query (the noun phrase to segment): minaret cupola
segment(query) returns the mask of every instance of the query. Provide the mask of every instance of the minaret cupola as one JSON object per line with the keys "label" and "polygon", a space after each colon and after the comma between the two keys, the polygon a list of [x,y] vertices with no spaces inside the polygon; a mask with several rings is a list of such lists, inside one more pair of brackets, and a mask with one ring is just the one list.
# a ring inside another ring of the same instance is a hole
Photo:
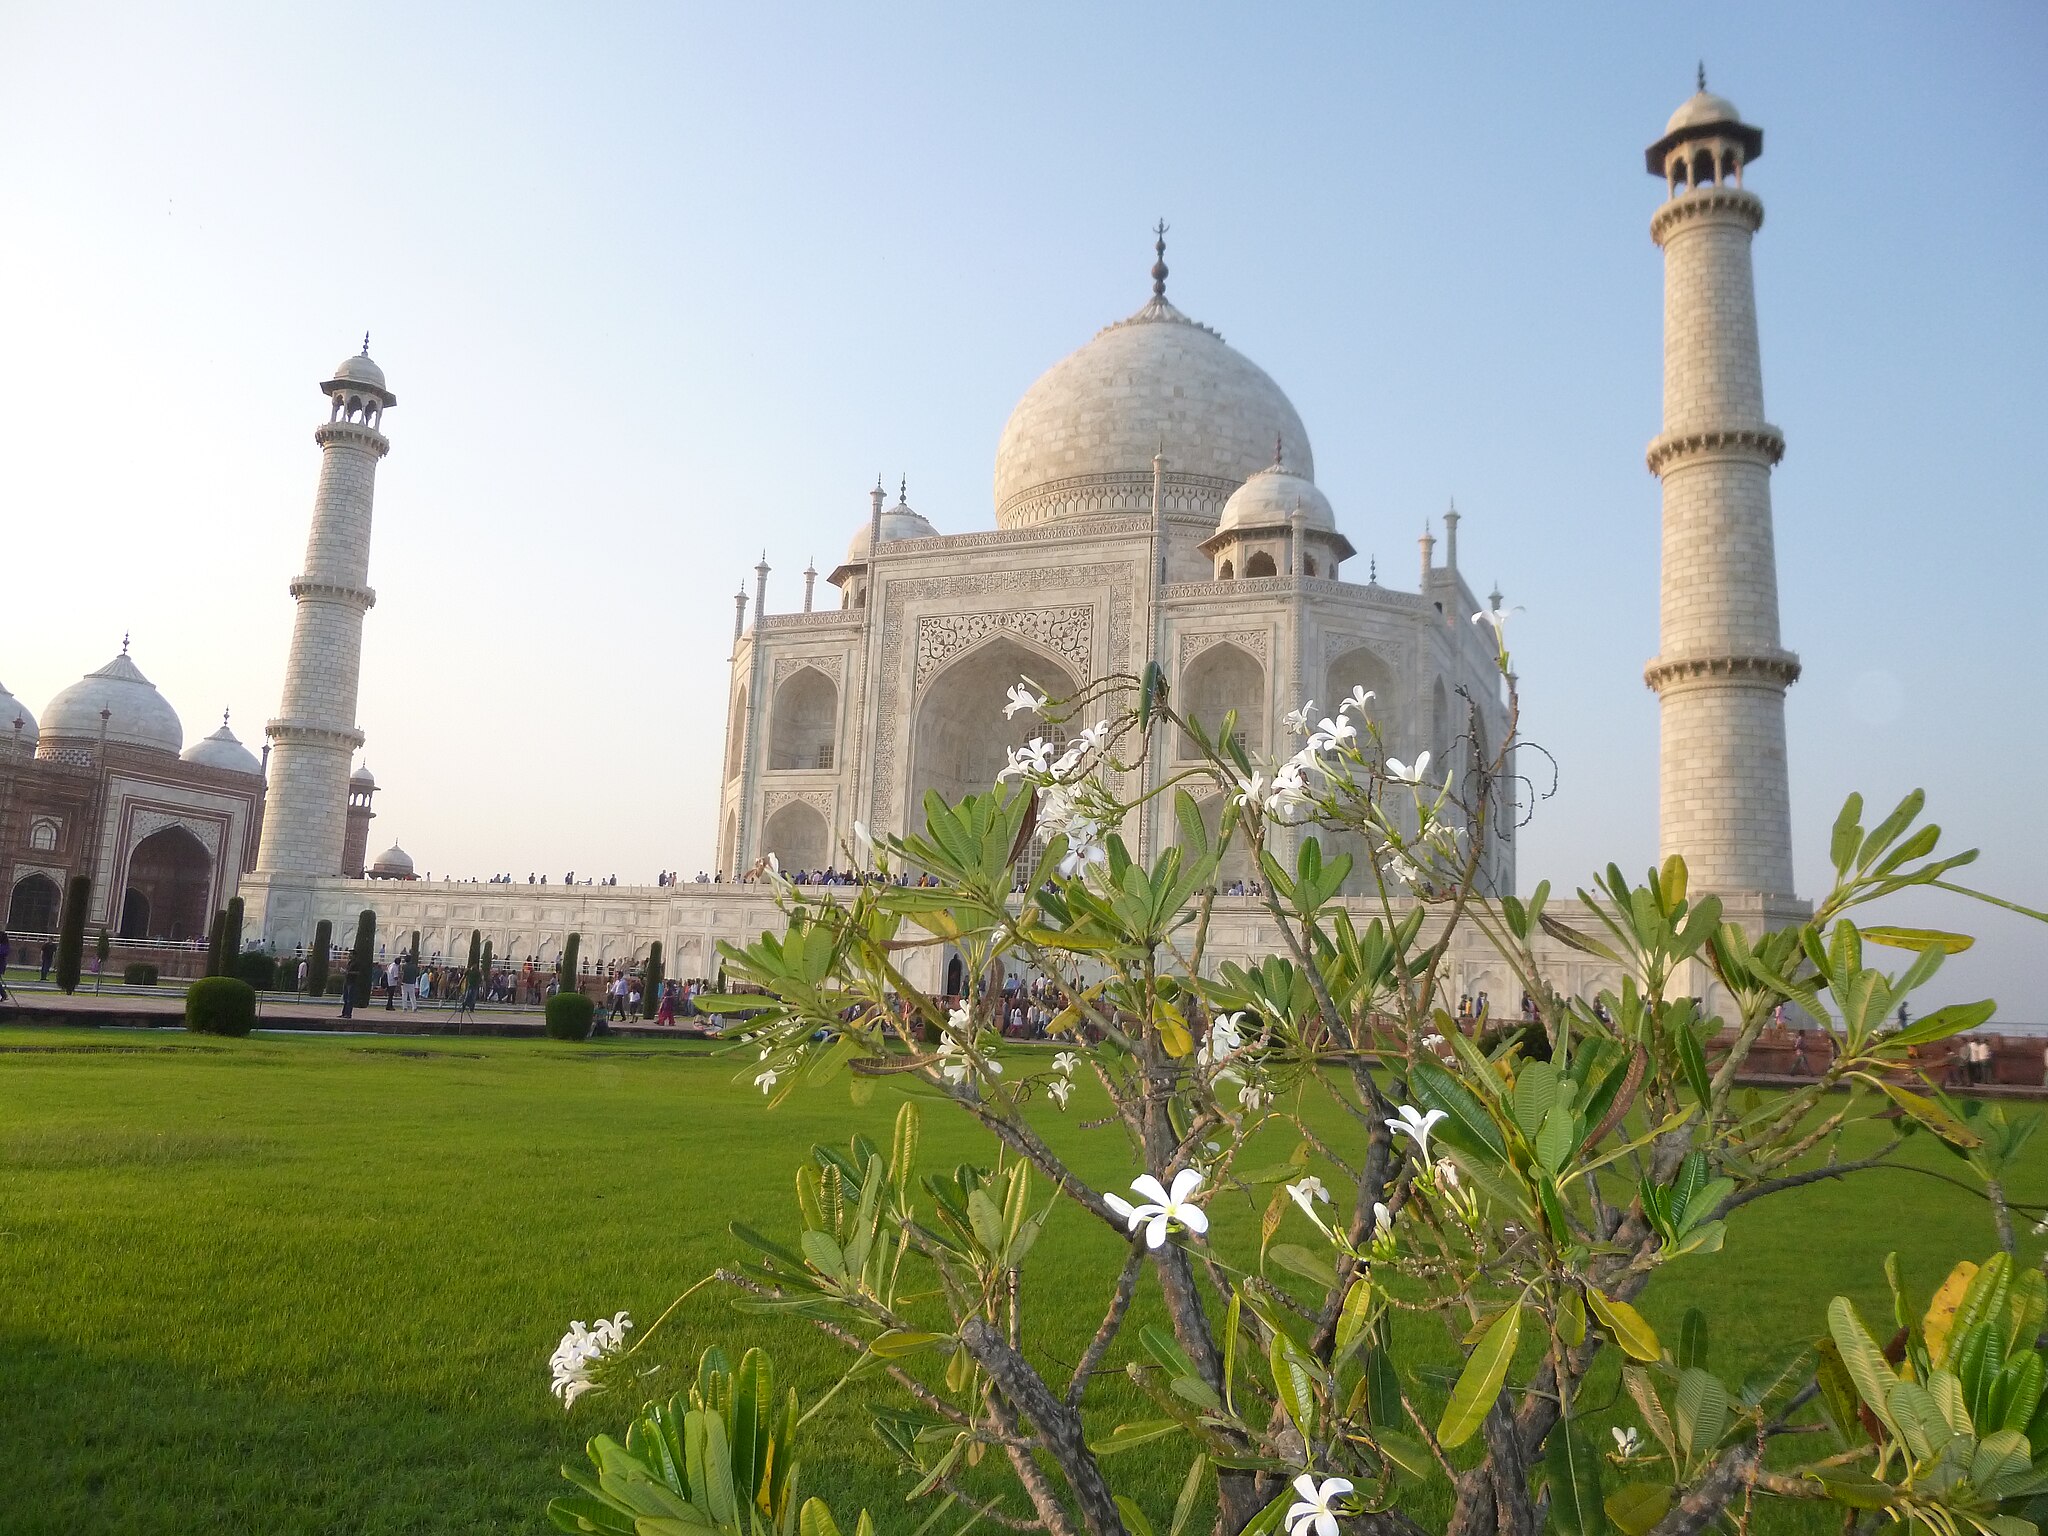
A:
{"label": "minaret cupola", "polygon": [[1763,153],[1763,130],[1744,123],[1734,103],[1707,90],[1703,63],[1697,74],[1698,89],[1670,118],[1664,135],[1645,150],[1648,174],[1665,178],[1670,196],[1709,186],[1742,186],[1743,167]]}

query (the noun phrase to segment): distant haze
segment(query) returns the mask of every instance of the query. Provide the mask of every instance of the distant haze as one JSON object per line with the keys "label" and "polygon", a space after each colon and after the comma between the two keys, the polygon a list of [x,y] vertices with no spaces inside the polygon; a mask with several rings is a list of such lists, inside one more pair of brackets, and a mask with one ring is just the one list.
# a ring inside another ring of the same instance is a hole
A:
{"label": "distant haze", "polygon": [[[1748,180],[1769,211],[1755,251],[1768,411],[1790,445],[1774,483],[1785,638],[1806,666],[1787,703],[1800,890],[1820,888],[1832,815],[1853,788],[1880,814],[1915,784],[1992,890],[2046,905],[2041,681],[2048,178],[2040,128],[2048,12],[2036,4],[1667,8],[695,7],[92,6],[13,5],[0,22],[0,501],[5,529],[0,680],[33,708],[118,650],[122,633],[196,739],[229,707],[252,747],[276,705],[326,406],[314,386],[366,330],[399,398],[379,482],[361,716],[380,793],[372,851],[396,838],[432,874],[689,875],[710,862],[733,594],[767,547],[772,612],[798,606],[804,563],[836,564],[879,471],[944,532],[990,527],[993,450],[1009,409],[1038,373],[1147,297],[1152,220],[1170,220],[1171,298],[1270,371],[1300,410],[1343,529],[1389,584],[1413,586],[1418,534],[1456,496],[1466,572],[1526,608],[1511,633],[1531,737],[1556,759],[1558,783],[1522,835],[1521,874],[1573,886],[1610,858],[1638,871],[1655,856],[1656,707],[1640,676],[1656,645],[1658,491],[1642,460],[1660,419],[1661,273],[1641,152],[1692,88],[1695,61],[1768,137]],[[2009,1017],[2048,1019],[2041,929],[1936,898],[1888,914],[1981,933],[1928,997],[1998,995]]]}

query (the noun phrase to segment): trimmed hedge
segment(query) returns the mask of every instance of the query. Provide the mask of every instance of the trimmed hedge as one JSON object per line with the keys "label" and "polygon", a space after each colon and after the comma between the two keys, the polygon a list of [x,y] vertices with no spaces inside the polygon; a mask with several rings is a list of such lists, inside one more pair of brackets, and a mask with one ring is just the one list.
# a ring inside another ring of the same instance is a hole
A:
{"label": "trimmed hedge", "polygon": [[545,1011],[546,1030],[549,1037],[566,1040],[585,1041],[591,1038],[596,1010],[592,999],[578,992],[559,992],[547,1000]]}
{"label": "trimmed hedge", "polygon": [[277,986],[278,963],[275,957],[265,952],[252,950],[235,956],[233,973],[258,991],[273,990]]}
{"label": "trimmed hedge", "polygon": [[256,991],[248,983],[233,977],[212,977],[195,980],[188,989],[185,1006],[185,1025],[190,1031],[229,1036],[246,1036],[254,1026],[256,1014]]}
{"label": "trimmed hedge", "polygon": [[124,984],[134,986],[156,986],[159,980],[159,969],[155,964],[141,963],[131,963],[124,968],[123,977]]}

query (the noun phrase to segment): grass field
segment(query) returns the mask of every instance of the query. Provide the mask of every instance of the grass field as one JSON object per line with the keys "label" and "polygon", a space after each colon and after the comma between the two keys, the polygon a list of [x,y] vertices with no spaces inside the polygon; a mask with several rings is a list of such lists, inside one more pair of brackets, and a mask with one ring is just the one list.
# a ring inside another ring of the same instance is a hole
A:
{"label": "grass field", "polygon": [[[0,1029],[0,1531],[26,1533],[540,1532],[560,1464],[598,1431],[617,1429],[631,1403],[596,1395],[567,1416],[547,1392],[545,1358],[569,1320],[627,1308],[644,1327],[687,1285],[736,1253],[728,1221],[794,1234],[793,1167],[813,1141],[884,1133],[899,1100],[888,1087],[857,1110],[840,1087],[801,1094],[771,1113],[727,1059],[696,1045],[263,1036],[219,1042],[174,1033]],[[1887,1172],[1785,1194],[1734,1226],[1725,1260],[1685,1261],[1659,1276],[1644,1309],[1660,1327],[1696,1303],[1714,1320],[1714,1364],[1739,1381],[1743,1359],[1817,1331],[1820,1305],[1780,1306],[1813,1280],[1877,1305],[1882,1255],[1897,1249],[1908,1280],[1924,1295],[1957,1256],[1981,1256],[1993,1240],[1982,1208],[1956,1188],[1908,1174]],[[1031,1351],[1043,1360],[1073,1360],[1094,1323],[1119,1246],[1063,1210],[1030,1261]],[[737,1315],[710,1289],[677,1314],[651,1347],[664,1395],[707,1342],[760,1342],[808,1400],[835,1379],[844,1358],[796,1325]],[[807,1444],[804,1483],[846,1512],[867,1503],[887,1530],[909,1527],[850,1389],[819,1419]],[[1079,1131],[1080,1098],[1054,1138],[1102,1188],[1121,1188],[1135,1170],[1114,1131]],[[988,1158],[985,1141],[937,1106],[925,1121],[928,1169]],[[1186,1452],[1145,1447],[1117,1465],[1162,1510]],[[2021,1201],[2048,1197],[2048,1147],[2012,1193]],[[1255,1228],[1255,1212],[1219,1213],[1218,1236]]]}

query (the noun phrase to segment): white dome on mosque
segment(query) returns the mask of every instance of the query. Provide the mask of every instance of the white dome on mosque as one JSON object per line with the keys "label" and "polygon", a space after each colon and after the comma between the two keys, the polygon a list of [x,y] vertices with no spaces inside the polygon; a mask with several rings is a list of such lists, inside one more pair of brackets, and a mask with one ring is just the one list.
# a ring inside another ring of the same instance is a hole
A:
{"label": "white dome on mosque", "polygon": [[220,770],[254,776],[262,773],[260,760],[231,732],[225,711],[222,723],[214,733],[196,742],[181,754],[181,761]]}
{"label": "white dome on mosque", "polygon": [[362,352],[344,358],[336,367],[333,374],[323,387],[330,394],[351,386],[376,390],[391,406],[397,403],[386,382],[384,371],[368,354],[369,337],[365,335]]}
{"label": "white dome on mosque", "polygon": [[112,743],[178,753],[183,744],[182,725],[175,711],[128,656],[125,639],[122,652],[108,663],[60,692],[45,708],[40,726],[45,737],[70,737],[93,742],[100,740],[102,708],[108,711],[105,740]]}
{"label": "white dome on mosque", "polygon": [[[905,540],[938,537],[938,531],[926,518],[908,506],[906,482],[899,494],[899,501],[895,506],[884,509],[881,516],[880,537],[884,544]],[[868,559],[871,519],[861,521],[850,542],[844,560],[844,565],[858,565]]]}
{"label": "white dome on mosque", "polygon": [[368,869],[371,878],[408,879],[414,875],[414,864],[412,859],[396,842],[377,856]]}
{"label": "white dome on mosque", "polygon": [[1164,454],[1167,479],[1180,491],[1215,504],[1271,461],[1274,438],[1284,439],[1290,461],[1302,476],[1313,478],[1313,456],[1302,420],[1278,385],[1259,367],[1166,300],[1163,229],[1151,300],[1127,319],[1114,323],[1041,375],[1014,408],[998,445],[994,489],[996,522],[1004,529],[1103,511],[1142,510],[1150,505],[1154,455]]}
{"label": "white dome on mosque", "polygon": [[1681,130],[1725,123],[1741,123],[1740,112],[1731,101],[1702,88],[1684,102],[1669,119],[1666,130],[1667,135]]}
{"label": "white dome on mosque", "polygon": [[1249,478],[1227,499],[1218,527],[1219,532],[1290,524],[1295,509],[1301,510],[1305,528],[1326,532],[1335,532],[1335,513],[1329,500],[1312,481],[1293,471],[1278,458]]}
{"label": "white dome on mosque", "polygon": [[20,737],[22,744],[32,746],[38,739],[38,727],[35,715],[4,687],[0,684],[0,741],[11,745],[15,739],[14,722],[18,719],[23,722]]}

